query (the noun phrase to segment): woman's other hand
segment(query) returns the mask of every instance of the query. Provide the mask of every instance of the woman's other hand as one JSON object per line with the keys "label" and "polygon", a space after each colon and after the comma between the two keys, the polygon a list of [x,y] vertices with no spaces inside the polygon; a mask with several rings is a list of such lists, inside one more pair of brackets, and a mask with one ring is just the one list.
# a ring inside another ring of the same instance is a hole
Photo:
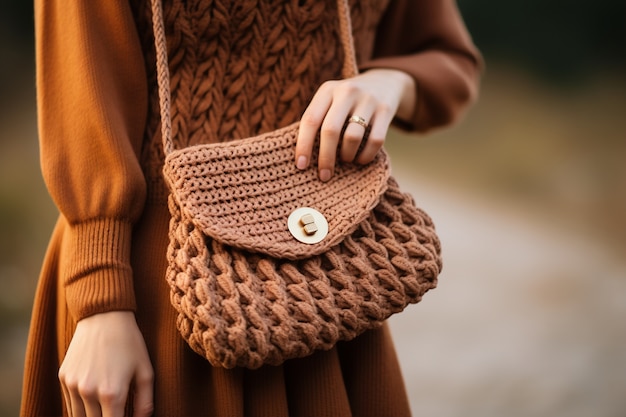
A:
{"label": "woman's other hand", "polygon": [[[320,148],[318,162],[319,177],[323,181],[327,181],[333,174],[338,147],[341,161],[365,164],[372,161],[383,145],[390,125],[394,117],[408,120],[414,112],[416,102],[415,83],[412,77],[401,71],[389,69],[373,69],[352,78],[325,82],[318,90],[302,116],[296,148],[296,166],[300,169],[306,168],[311,160],[311,154],[318,132],[320,136]],[[360,118],[363,123],[351,122],[347,124],[341,138],[341,134],[347,121],[351,117]],[[369,130],[366,143],[361,143],[367,130]]]}
{"label": "woman's other hand", "polygon": [[79,321],[65,357],[59,371],[59,376],[66,405],[71,417],[92,417],[96,416],[111,417],[123,417],[126,402],[131,384],[134,389],[134,417],[151,416],[153,409],[153,371],[145,343],[132,312],[122,311],[114,311],[91,316]]}

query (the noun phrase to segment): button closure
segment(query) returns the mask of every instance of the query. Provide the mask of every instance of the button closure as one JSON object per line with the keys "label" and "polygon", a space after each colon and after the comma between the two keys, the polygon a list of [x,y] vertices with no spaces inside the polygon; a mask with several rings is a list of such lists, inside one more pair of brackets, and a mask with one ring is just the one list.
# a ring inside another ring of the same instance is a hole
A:
{"label": "button closure", "polygon": [[324,215],[315,209],[308,207],[302,207],[293,211],[288,218],[288,227],[294,238],[303,243],[310,244],[320,243],[328,234],[328,223]]}

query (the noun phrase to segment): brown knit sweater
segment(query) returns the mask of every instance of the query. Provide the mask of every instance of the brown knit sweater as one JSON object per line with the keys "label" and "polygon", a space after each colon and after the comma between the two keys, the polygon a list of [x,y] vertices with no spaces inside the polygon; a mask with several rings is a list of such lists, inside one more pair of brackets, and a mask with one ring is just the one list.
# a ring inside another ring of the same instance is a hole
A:
{"label": "brown knit sweater", "polygon": [[[231,373],[209,369],[201,376],[195,372],[203,367],[177,336],[163,276],[167,229],[166,190],[161,177],[162,162],[149,3],[145,0],[36,0],[37,82],[42,172],[50,193],[61,213],[44,263],[35,302],[25,368],[23,415],[60,415],[61,399],[56,374],[78,319],[112,310],[135,310],[156,371],[155,415],[253,415],[251,408],[269,415],[294,415],[296,409],[323,416],[324,404],[337,410],[371,410],[362,415],[388,415],[390,401],[406,411],[406,400],[392,346],[385,329],[348,345],[351,360],[376,353],[379,365],[365,376],[355,372],[361,365],[341,359],[307,359],[320,362],[312,368],[301,361],[281,371],[282,385],[267,375],[266,395],[248,385],[254,378],[236,370]],[[339,77],[342,53],[339,43],[335,0],[163,0],[171,75],[173,131],[177,146],[242,138],[284,126],[298,119],[322,81]],[[362,70],[377,67],[400,69],[415,77],[418,101],[412,120],[402,127],[423,132],[453,122],[476,97],[480,58],[463,25],[453,0],[350,0],[358,63]],[[358,380],[377,378],[381,386],[400,392],[387,401]],[[296,368],[308,382],[301,393],[290,378]],[[310,373],[313,368],[329,369],[327,377],[318,380]],[[203,401],[190,394],[202,389]],[[345,382],[327,382],[340,376]],[[347,415],[345,411],[327,415]]]}

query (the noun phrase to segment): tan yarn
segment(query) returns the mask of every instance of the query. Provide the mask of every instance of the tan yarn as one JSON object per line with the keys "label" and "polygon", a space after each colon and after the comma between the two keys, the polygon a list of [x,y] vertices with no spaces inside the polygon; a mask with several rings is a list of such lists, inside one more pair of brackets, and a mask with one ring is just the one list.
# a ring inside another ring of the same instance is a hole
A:
{"label": "tan yarn", "polygon": [[192,218],[184,217],[174,199],[170,199],[172,222],[168,255],[169,265],[167,279],[172,289],[171,302],[179,312],[177,324],[183,337],[195,351],[204,356],[214,365],[229,368],[237,366],[257,368],[265,364],[277,365],[290,358],[303,357],[319,349],[330,349],[338,340],[350,340],[368,329],[377,327],[392,314],[402,311],[408,304],[420,301],[423,294],[436,286],[438,275],[441,269],[440,246],[429,217],[414,206],[410,196],[400,192],[396,183],[390,178],[389,187],[367,219],[340,243],[324,253],[297,261],[284,260],[229,247],[205,235],[194,223]]}
{"label": "tan yarn", "polygon": [[[296,259],[321,253],[338,243],[366,218],[384,191],[389,173],[387,155],[382,151],[368,169],[352,164],[339,164],[330,182],[324,183],[319,181],[316,169],[317,159],[313,157],[310,169],[302,171],[295,167],[294,154],[298,125],[294,125],[259,136],[238,141],[235,148],[231,142],[185,148],[168,156],[164,171],[171,188],[176,189],[175,202],[204,234],[228,245],[281,258]],[[314,245],[303,244],[295,241],[288,228],[287,219],[292,211],[301,207],[313,207],[325,215],[329,223],[329,232],[325,239]],[[318,156],[315,148],[313,155]]]}
{"label": "tan yarn", "polygon": [[[295,170],[294,153],[298,124],[259,136],[225,143],[199,145],[173,150],[169,110],[169,82],[160,0],[153,0],[154,26],[157,49],[165,161],[164,174],[171,191],[169,206],[171,214],[167,280],[171,287],[171,302],[178,312],[178,329],[190,346],[216,366],[257,368],[265,364],[277,365],[288,359],[305,356],[319,349],[330,349],[338,340],[350,340],[368,329],[378,326],[391,315],[420,300],[424,293],[435,286],[441,266],[440,245],[430,218],[416,207],[410,195],[401,193],[396,182],[389,176],[388,156],[383,152],[370,164],[364,167],[347,164],[338,165],[331,181],[323,184],[318,179],[314,160],[306,171]],[[320,244],[308,245],[294,241],[287,229],[287,218],[293,209],[304,206],[315,207],[329,220],[329,234]],[[348,8],[346,0],[338,0],[342,43],[345,51],[343,76],[350,76],[356,72]]]}

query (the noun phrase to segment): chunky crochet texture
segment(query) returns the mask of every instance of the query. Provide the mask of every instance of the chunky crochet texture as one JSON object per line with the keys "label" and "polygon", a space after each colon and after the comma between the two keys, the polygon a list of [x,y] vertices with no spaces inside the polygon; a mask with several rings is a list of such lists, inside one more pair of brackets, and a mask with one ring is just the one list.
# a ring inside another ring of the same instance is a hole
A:
{"label": "chunky crochet texture", "polygon": [[[166,156],[164,174],[171,191],[169,206],[171,214],[167,280],[171,288],[171,302],[179,313],[177,325],[183,337],[193,349],[217,366],[257,368],[265,364],[277,365],[288,359],[305,356],[319,349],[329,349],[341,340],[350,340],[366,330],[380,326],[389,316],[420,300],[424,293],[435,286],[441,266],[439,241],[430,218],[416,207],[410,195],[401,193],[395,180],[389,177],[388,159],[384,151],[367,166],[339,165],[330,183],[319,182],[314,159],[306,171],[295,170],[293,153],[297,136],[298,123],[263,135],[221,144],[206,144],[174,150],[172,137],[174,129],[170,112],[169,78],[160,0],[152,0],[162,120],[163,149]],[[287,229],[287,219],[292,209],[310,205],[328,218],[330,233],[317,245],[302,244],[291,238]],[[347,0],[337,0],[341,39],[344,52],[343,75],[350,76],[357,72]]]}
{"label": "chunky crochet texture", "polygon": [[369,216],[339,243],[321,254],[294,261],[262,255],[228,246],[204,234],[192,218],[183,214],[174,197],[170,198],[171,222],[167,280],[171,287],[171,302],[179,312],[177,325],[183,337],[196,352],[204,356],[215,366],[257,368],[265,364],[277,365],[290,358],[303,357],[319,349],[329,349],[340,340],[350,340],[367,330],[381,325],[390,315],[402,311],[408,304],[420,301],[424,293],[435,287],[441,267],[440,246],[430,218],[421,210],[416,208],[410,195],[402,193],[394,180],[390,178],[387,190]]}

